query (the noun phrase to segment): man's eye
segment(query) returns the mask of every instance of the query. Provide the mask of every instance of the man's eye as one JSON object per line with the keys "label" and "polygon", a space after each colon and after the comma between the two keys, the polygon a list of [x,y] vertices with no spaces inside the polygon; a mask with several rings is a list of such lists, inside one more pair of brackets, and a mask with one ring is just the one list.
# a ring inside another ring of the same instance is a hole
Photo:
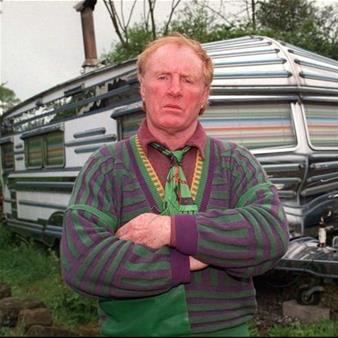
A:
{"label": "man's eye", "polygon": [[184,78],[184,81],[189,84],[192,84],[193,82],[194,81],[190,78]]}
{"label": "man's eye", "polygon": [[163,75],[159,75],[158,78],[160,80],[166,80],[168,77],[169,76]]}

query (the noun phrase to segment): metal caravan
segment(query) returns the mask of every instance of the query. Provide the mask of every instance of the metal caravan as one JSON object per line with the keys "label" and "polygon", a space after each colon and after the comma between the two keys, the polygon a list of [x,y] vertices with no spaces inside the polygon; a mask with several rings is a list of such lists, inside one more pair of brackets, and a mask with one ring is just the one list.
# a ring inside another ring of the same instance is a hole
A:
{"label": "metal caravan", "polygon": [[31,237],[51,246],[57,243],[61,236],[63,215],[68,203],[74,182],[81,168],[91,153],[105,143],[115,142],[117,138],[117,122],[111,118],[113,108],[139,101],[138,85],[135,75],[135,59],[119,65],[100,68],[49,89],[26,100],[4,114],[1,123],[1,136],[0,140],[1,152],[2,188],[4,222],[9,229],[22,235]]}
{"label": "metal caravan", "polygon": [[[261,36],[248,36],[239,38],[203,44],[215,64],[215,72],[208,108],[200,119],[209,134],[224,140],[228,139],[245,145],[257,156],[271,180],[277,187],[289,221],[291,236],[295,238],[306,235],[316,237],[319,219],[331,211],[328,227],[332,234],[337,233],[338,195],[338,62],[292,45]],[[144,116],[138,90],[135,60],[131,60],[119,65],[102,67],[49,89],[23,102],[5,113],[2,119],[0,144],[1,150],[3,200],[3,212],[6,226],[13,231],[33,237],[51,245],[61,237],[63,213],[67,206],[74,182],[81,168],[90,155],[104,143],[110,143],[133,135]]]}

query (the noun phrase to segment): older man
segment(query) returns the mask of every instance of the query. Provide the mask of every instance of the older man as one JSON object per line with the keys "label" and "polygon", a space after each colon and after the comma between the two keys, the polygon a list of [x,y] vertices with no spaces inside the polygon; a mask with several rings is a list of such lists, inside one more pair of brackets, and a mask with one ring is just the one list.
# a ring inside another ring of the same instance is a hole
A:
{"label": "older man", "polygon": [[102,332],[105,336],[248,336],[248,323],[256,309],[255,290],[251,278],[272,268],[285,252],[288,244],[287,222],[275,187],[270,183],[258,162],[248,150],[231,142],[223,143],[207,136],[198,119],[205,109],[213,74],[212,62],[198,42],[178,34],[158,39],[151,43],[138,58],[140,90],[146,116],[136,135],[127,140],[103,147],[91,156],[77,179],[68,210],[64,218],[64,229],[61,245],[61,256],[64,279],[75,290],[98,299]]}

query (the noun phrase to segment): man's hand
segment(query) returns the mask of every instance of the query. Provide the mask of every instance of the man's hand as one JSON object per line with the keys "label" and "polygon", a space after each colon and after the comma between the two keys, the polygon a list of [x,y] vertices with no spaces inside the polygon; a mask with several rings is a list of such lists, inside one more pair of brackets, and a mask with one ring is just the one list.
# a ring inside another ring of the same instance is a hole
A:
{"label": "man's hand", "polygon": [[125,224],[116,232],[116,236],[120,239],[129,240],[137,244],[141,244],[154,249],[157,249],[170,244],[171,227],[171,223],[170,216],[164,216],[151,213],[145,213],[137,216]]}
{"label": "man's hand", "polygon": [[192,256],[189,256],[190,267],[190,271],[196,271],[201,270],[207,267],[209,265],[198,260]]}

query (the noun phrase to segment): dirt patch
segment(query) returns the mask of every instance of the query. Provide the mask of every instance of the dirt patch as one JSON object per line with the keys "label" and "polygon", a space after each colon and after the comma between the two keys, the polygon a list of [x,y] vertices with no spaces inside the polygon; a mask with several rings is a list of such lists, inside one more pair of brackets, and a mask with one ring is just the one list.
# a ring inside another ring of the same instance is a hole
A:
{"label": "dirt patch", "polygon": [[[257,298],[258,310],[255,319],[257,329],[259,332],[260,336],[266,336],[269,329],[276,324],[281,325],[287,325],[297,321],[292,318],[283,315],[283,302],[292,299],[296,299],[299,287],[314,281],[307,276],[290,274],[283,272],[285,273],[280,273],[268,274],[255,279],[255,285],[257,293]],[[324,290],[321,295],[319,306],[329,307],[333,321],[338,319],[338,282],[332,280],[328,281],[320,280],[317,284],[323,286]]]}

